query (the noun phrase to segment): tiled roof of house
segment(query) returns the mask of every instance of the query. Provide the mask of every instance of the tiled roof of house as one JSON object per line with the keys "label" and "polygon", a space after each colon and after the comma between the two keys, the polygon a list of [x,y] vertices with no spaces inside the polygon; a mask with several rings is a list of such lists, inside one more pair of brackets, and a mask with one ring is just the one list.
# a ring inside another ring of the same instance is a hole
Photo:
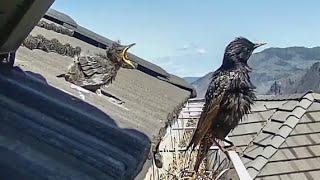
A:
{"label": "tiled roof of house", "polygon": [[[173,113],[191,95],[190,91],[146,73],[136,69],[129,69],[121,68],[118,72],[115,81],[102,90],[111,96],[101,96],[78,87],[56,76],[65,72],[74,59],[52,52],[46,52],[37,49],[31,50],[25,47],[20,47],[16,54],[15,68],[9,73],[0,72],[0,120],[1,124],[0,131],[0,179],[107,179],[142,179],[151,162],[147,159],[153,142],[168,122],[168,115]],[[49,39],[55,38],[64,44],[68,43],[73,46],[80,46],[84,56],[105,51],[93,45],[76,38],[39,27],[35,27],[30,33],[35,36],[40,34]]]}
{"label": "tiled roof of house", "polygon": [[319,129],[320,125],[320,94],[309,92],[305,94],[297,94],[286,96],[260,96],[253,106],[252,111],[228,137],[243,151],[242,160],[251,177],[255,179],[315,179],[320,176],[320,169],[318,163],[320,159],[320,133]]}

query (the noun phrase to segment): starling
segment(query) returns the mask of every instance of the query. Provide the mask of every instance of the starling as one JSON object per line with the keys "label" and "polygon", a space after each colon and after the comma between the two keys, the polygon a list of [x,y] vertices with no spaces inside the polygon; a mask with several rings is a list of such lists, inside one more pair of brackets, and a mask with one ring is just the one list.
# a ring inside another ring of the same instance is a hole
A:
{"label": "starling", "polygon": [[58,77],[64,76],[65,80],[91,91],[96,92],[101,95],[100,87],[107,85],[112,82],[115,78],[118,70],[126,64],[127,64],[133,68],[136,68],[132,61],[128,59],[127,51],[131,47],[136,44],[127,45],[129,46],[124,46],[114,43],[106,51],[106,55],[102,55],[100,54],[96,56],[82,56],[78,57],[74,63],[69,66],[67,73],[63,75],[59,75]]}
{"label": "starling", "polygon": [[206,155],[209,149],[214,143],[224,152],[228,155],[224,147],[223,147],[218,143],[222,141],[228,142],[233,147],[233,143],[225,139],[229,132],[235,128],[239,123],[244,115],[245,114],[249,113],[254,100],[256,98],[254,92],[255,87],[250,80],[249,73],[251,70],[247,63],[248,60],[255,49],[265,44],[266,43],[252,43],[247,39],[239,36],[226,47],[222,64],[220,68],[214,72],[205,96],[205,103],[197,125],[197,127],[187,148],[188,150],[191,146],[193,150],[199,144],[199,148],[194,169],[197,172],[202,161]]}

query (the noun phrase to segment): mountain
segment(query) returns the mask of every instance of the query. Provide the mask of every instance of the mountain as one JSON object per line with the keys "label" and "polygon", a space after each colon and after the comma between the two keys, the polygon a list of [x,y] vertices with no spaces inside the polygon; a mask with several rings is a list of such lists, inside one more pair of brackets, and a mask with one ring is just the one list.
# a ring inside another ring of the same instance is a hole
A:
{"label": "mountain", "polygon": [[202,77],[192,83],[191,83],[195,88],[197,93],[197,97],[204,97],[205,94],[209,83],[210,83],[211,79],[213,73],[211,72]]}
{"label": "mountain", "polygon": [[191,84],[192,83],[199,79],[201,77],[183,77],[183,79],[187,81],[187,82]]}
{"label": "mountain", "polygon": [[[288,94],[296,92],[304,92],[305,89],[315,88],[319,85],[318,81],[314,86],[309,86],[311,85],[307,83],[313,82],[311,80],[316,71],[314,66],[318,66],[318,62],[320,61],[320,47],[309,48],[303,47],[289,47],[287,48],[269,48],[257,53],[253,54],[249,60],[249,65],[252,69],[252,73],[250,73],[251,79],[253,83],[256,87],[257,94],[267,94],[272,86],[275,82],[279,82],[281,85],[281,89],[283,94]],[[196,87],[199,97],[203,97],[205,93],[207,87],[210,80],[211,75],[208,74],[203,77],[192,83]],[[309,68],[312,66],[314,68]]]}
{"label": "mountain", "polygon": [[[286,84],[284,89],[282,90],[284,94],[299,93],[304,93],[310,90],[311,90],[318,93],[320,92],[320,62],[316,62],[307,70],[305,74],[294,82],[289,83],[291,84]],[[281,86],[283,84],[282,82]]]}

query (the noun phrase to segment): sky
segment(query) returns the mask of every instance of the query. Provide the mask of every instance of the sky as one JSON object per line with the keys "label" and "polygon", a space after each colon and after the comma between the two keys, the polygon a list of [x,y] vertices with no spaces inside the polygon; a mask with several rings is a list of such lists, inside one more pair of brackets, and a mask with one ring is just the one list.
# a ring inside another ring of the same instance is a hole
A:
{"label": "sky", "polygon": [[[118,0],[114,1],[98,0],[55,0],[52,8],[67,14],[73,18],[78,24],[112,40],[120,40],[121,44],[137,43],[130,51],[140,57],[160,66],[169,72],[182,77],[189,76],[201,76],[218,68],[221,64],[225,46],[236,37],[243,36],[254,42],[265,42],[269,43],[263,48],[298,46],[312,47],[320,45],[320,10],[320,0],[307,0],[303,1],[295,0],[206,0],[139,0]],[[264,50],[261,48],[256,51]]]}

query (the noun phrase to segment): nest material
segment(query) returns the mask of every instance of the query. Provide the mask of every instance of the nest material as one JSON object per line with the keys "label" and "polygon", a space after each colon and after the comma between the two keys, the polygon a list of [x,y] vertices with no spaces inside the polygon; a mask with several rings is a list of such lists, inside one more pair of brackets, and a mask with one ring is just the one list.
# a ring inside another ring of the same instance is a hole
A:
{"label": "nest material", "polygon": [[43,28],[48,29],[46,30],[51,30],[56,32],[59,33],[70,36],[72,37],[74,33],[74,31],[72,30],[70,30],[61,26],[57,25],[53,23],[48,23],[45,21],[42,20],[38,22],[37,26]]}
{"label": "nest material", "polygon": [[22,45],[26,47],[31,50],[38,49],[42,50],[46,52],[52,52],[57,53],[61,55],[72,57],[79,56],[81,52],[81,48],[77,46],[75,47],[73,47],[69,44],[68,43],[64,44],[60,43],[59,40],[55,39],[55,38],[50,40],[45,38],[43,35],[40,34],[36,36],[29,35],[23,42]]}

